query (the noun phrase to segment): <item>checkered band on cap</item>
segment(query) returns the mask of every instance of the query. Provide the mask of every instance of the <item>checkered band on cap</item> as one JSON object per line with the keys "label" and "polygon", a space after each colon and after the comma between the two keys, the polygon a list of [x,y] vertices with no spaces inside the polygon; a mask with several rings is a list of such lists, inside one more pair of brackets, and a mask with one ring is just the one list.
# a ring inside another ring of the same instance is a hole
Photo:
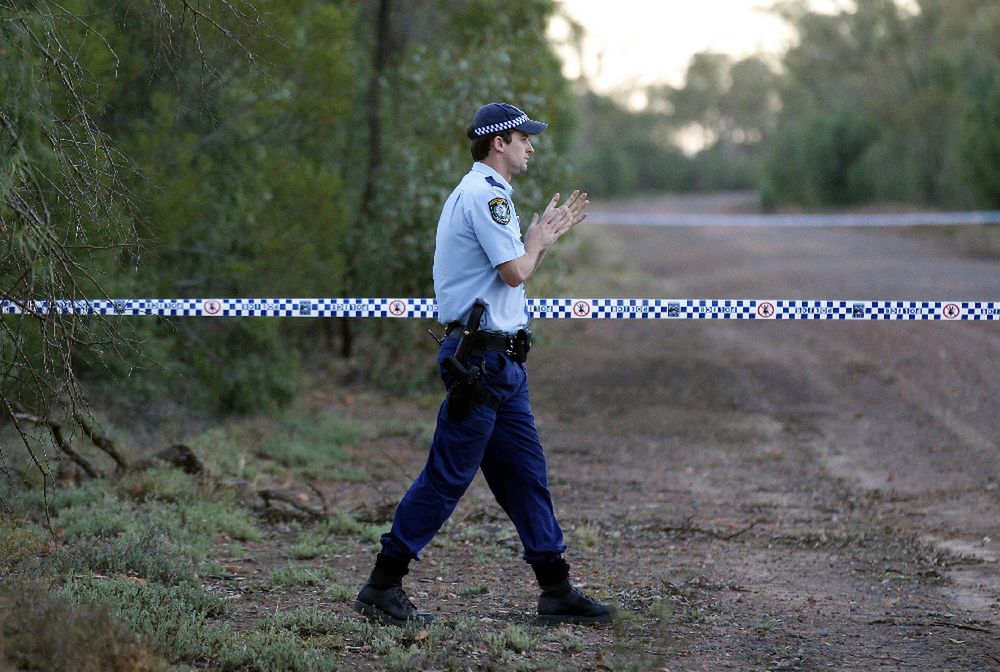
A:
{"label": "checkered band on cap", "polygon": [[468,137],[472,140],[494,134],[512,130],[521,131],[530,135],[535,135],[544,131],[548,124],[531,119],[527,114],[515,106],[508,103],[489,103],[479,108],[475,114],[468,130]]}
{"label": "checkered band on cap", "polygon": [[480,136],[491,133],[502,132],[502,131],[514,128],[530,120],[527,114],[522,114],[522,115],[514,119],[499,123],[489,125],[479,128],[474,129],[473,132],[475,135]]}

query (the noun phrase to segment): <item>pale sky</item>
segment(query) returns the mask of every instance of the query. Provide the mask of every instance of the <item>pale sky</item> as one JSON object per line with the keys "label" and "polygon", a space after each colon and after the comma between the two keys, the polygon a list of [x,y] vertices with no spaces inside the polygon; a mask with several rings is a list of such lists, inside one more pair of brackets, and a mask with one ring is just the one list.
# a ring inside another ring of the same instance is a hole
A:
{"label": "pale sky", "polygon": [[[563,10],[586,28],[587,34],[584,44],[583,70],[592,87],[600,93],[623,92],[629,98],[629,90],[660,83],[680,85],[690,57],[700,51],[710,50],[731,54],[738,58],[759,52],[781,54],[793,39],[792,30],[775,15],[767,11],[772,0],[560,0]],[[566,65],[565,74],[574,79],[580,72],[580,61],[569,48],[558,50]],[[566,22],[555,20],[548,33],[558,42],[567,35]],[[630,99],[632,105],[641,105],[642,100]]]}

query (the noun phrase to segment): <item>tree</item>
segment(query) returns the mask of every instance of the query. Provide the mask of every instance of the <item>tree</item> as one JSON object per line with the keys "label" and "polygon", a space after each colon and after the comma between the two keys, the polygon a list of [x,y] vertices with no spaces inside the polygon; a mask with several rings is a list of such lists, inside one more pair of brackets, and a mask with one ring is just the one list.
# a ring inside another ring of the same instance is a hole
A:
{"label": "tree", "polygon": [[[345,296],[425,294],[429,289],[433,225],[446,194],[469,164],[463,131],[473,110],[488,100],[514,100],[561,130],[548,136],[535,169],[544,179],[526,186],[524,202],[542,202],[541,193],[563,187],[568,170],[558,155],[573,127],[573,103],[543,31],[556,4],[551,0],[401,3],[343,0],[256,0],[253,4],[228,2],[73,0],[62,4],[0,0],[0,129],[5,155],[0,166],[3,300],[130,296]],[[4,406],[10,419],[16,400],[44,424],[64,409],[85,408],[81,378],[115,404],[143,407],[151,400],[174,397],[212,413],[251,412],[289,401],[298,389],[300,360],[322,333],[322,324],[258,319],[113,322],[92,317],[40,313],[32,317],[3,317],[0,344]],[[365,346],[381,353],[371,361],[399,363],[414,350],[397,325],[365,325]],[[382,31],[373,31],[378,3],[385,7]],[[376,66],[370,57],[380,43],[389,55]]]}
{"label": "tree", "polygon": [[[989,0],[922,0],[914,5],[893,0],[855,0],[833,13],[816,12],[803,0],[789,0],[778,4],[778,12],[798,30],[799,42],[784,55],[780,118],[775,149],[765,180],[768,196],[781,199],[808,193],[815,199],[833,193],[818,183],[803,190],[788,183],[781,171],[782,157],[788,155],[789,143],[805,141],[806,129],[843,127],[847,110],[856,120],[847,125],[859,129],[850,145],[864,137],[871,138],[861,156],[840,167],[853,172],[840,176],[840,184],[854,183],[851,193],[874,199],[960,205],[969,199],[961,179],[959,135],[968,107],[982,104],[1000,66],[1000,6]],[[792,169],[792,179],[803,177]]]}
{"label": "tree", "polygon": [[978,202],[982,207],[995,209],[1000,208],[1000,79],[998,79],[991,96],[986,100],[972,104],[963,123],[960,144],[961,155],[964,162],[964,175]]}
{"label": "tree", "polygon": [[[79,0],[68,4],[0,2],[0,135],[3,139],[4,160],[0,168],[0,230],[4,234],[0,259],[0,301],[17,303],[27,315],[2,317],[0,335],[0,407],[18,431],[27,454],[47,482],[49,471],[36,434],[24,423],[31,422],[52,433],[56,446],[73,455],[60,426],[61,413],[89,434],[94,432],[79,375],[88,360],[111,367],[139,356],[136,339],[112,320],[38,308],[39,300],[103,298],[128,285],[129,269],[136,267],[145,220],[134,194],[141,175],[115,133],[134,119],[123,111],[136,102],[129,87],[142,60],[124,56],[131,33],[118,30],[118,22],[133,9],[107,0]],[[169,63],[184,46],[196,52],[205,72],[221,77],[206,53],[222,45],[232,45],[245,59],[254,60],[244,38],[258,20],[250,10],[227,3],[203,9],[186,2],[162,2],[134,11],[150,23],[139,22],[152,39],[142,45],[155,64]]]}

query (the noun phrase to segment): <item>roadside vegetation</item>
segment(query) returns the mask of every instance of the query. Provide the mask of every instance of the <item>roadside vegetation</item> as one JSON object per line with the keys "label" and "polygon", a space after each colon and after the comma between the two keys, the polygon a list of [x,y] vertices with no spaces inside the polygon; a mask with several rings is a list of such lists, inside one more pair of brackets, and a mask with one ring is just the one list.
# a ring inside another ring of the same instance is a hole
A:
{"label": "roadside vegetation", "polygon": [[[15,669],[68,672],[98,670],[155,671],[200,669],[281,672],[351,669],[465,669],[469,663],[499,669],[578,670],[574,656],[593,655],[591,637],[577,627],[549,628],[533,625],[528,614],[505,621],[485,618],[483,613],[438,618],[430,627],[387,628],[367,623],[350,609],[368,564],[393,511],[372,506],[371,487],[395,467],[390,460],[368,460],[370,472],[357,466],[357,451],[367,444],[387,441],[410,445],[428,440],[429,418],[407,420],[392,411],[358,420],[346,406],[334,411],[296,406],[272,416],[230,421],[194,435],[185,443],[197,459],[196,470],[157,460],[112,480],[87,479],[68,467],[55,487],[46,493],[26,455],[16,455],[17,477],[0,483],[9,517],[0,529],[0,660]],[[682,623],[698,617],[698,609],[682,590],[640,598],[614,628],[606,654],[611,669],[642,669],[642,658],[627,643],[660,631],[671,618]],[[517,562],[517,540],[509,523],[496,524],[493,518],[448,526],[435,544],[445,549],[476,547],[475,563]],[[460,599],[489,600],[496,586],[479,578],[458,581],[448,588]],[[570,531],[577,543],[588,549],[607,541],[608,531],[584,524]],[[391,410],[413,401],[379,397]],[[124,432],[116,438],[126,451],[132,439]],[[361,488],[364,496],[350,500],[351,488]],[[95,461],[101,458],[96,448],[85,451]]]}

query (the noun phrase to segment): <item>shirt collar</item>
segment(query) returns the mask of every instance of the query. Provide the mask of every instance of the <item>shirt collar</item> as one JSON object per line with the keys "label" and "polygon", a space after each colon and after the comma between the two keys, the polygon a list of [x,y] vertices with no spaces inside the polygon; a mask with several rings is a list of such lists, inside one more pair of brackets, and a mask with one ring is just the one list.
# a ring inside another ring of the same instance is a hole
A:
{"label": "shirt collar", "polygon": [[472,172],[483,174],[483,175],[492,177],[501,184],[508,194],[512,194],[514,189],[496,170],[482,162],[477,162],[473,163]]}

